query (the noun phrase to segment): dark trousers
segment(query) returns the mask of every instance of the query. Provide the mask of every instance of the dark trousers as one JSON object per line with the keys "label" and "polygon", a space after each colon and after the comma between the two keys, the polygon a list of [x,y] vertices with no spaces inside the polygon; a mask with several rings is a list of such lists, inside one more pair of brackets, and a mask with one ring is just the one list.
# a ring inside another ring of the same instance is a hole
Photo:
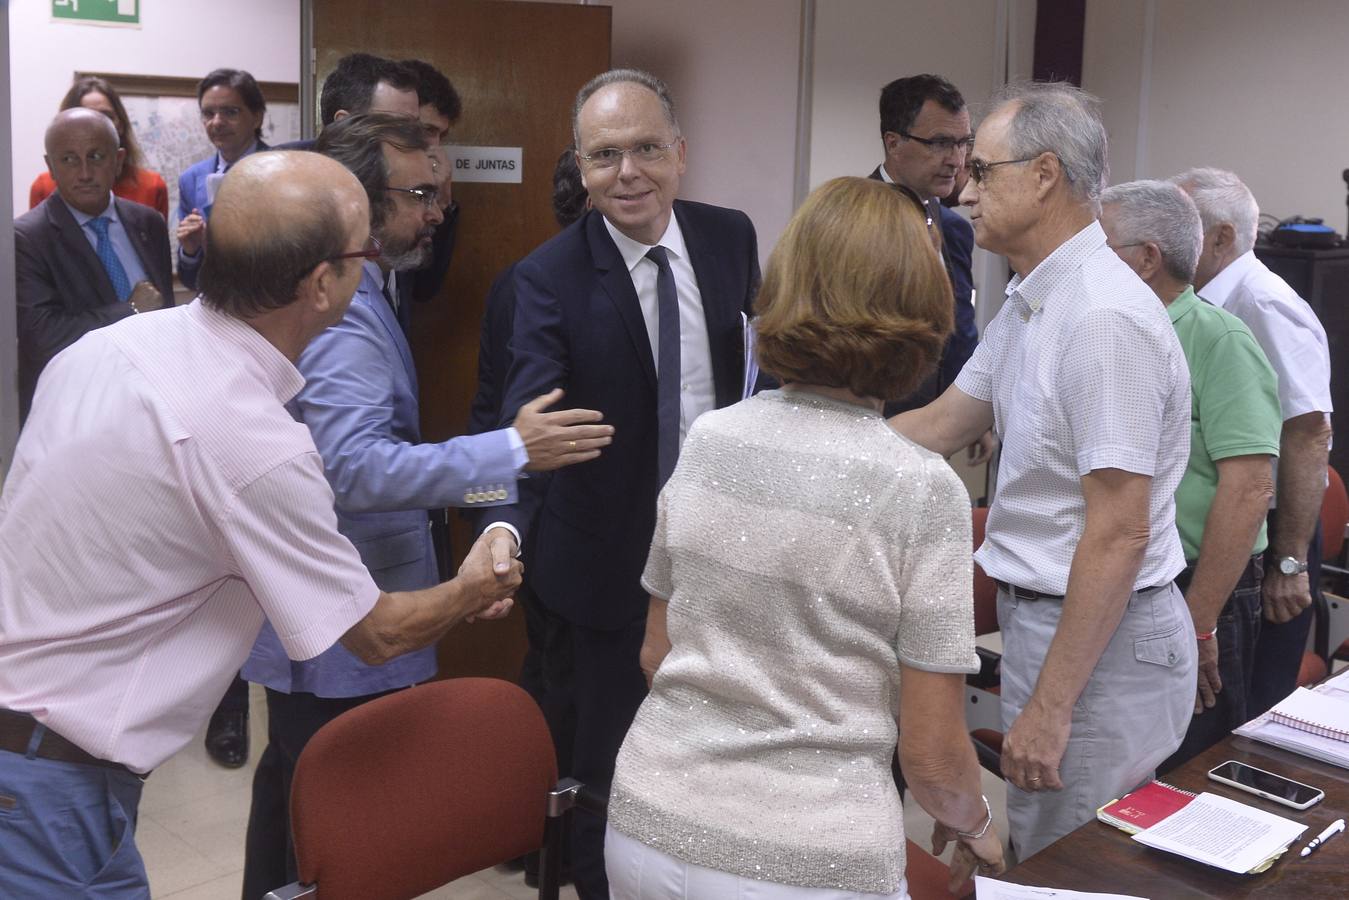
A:
{"label": "dark trousers", "polygon": [[[1283,623],[1263,622],[1256,646],[1254,675],[1248,713],[1253,718],[1264,713],[1295,690],[1299,671],[1314,617],[1313,607],[1309,607],[1290,621]],[[1307,552],[1308,576],[1313,599],[1320,597],[1321,535],[1319,522]],[[1272,550],[1276,536],[1275,515],[1272,509],[1268,519],[1270,548],[1265,554],[1266,570],[1277,567],[1277,558]]]}
{"label": "dark trousers", "polygon": [[565,777],[571,772],[576,716],[573,693],[573,668],[570,626],[565,620],[543,607],[526,582],[516,593],[516,603],[523,607],[528,645],[518,683],[538,704],[543,713],[553,739],[559,773]]}
{"label": "dark trousers", "polygon": [[236,673],[234,677],[217,707],[217,712],[248,712],[249,702],[248,683]]}
{"label": "dark trousers", "polygon": [[289,824],[289,804],[292,776],[301,752],[311,737],[324,725],[351,709],[391,692],[347,698],[321,698],[309,693],[288,694],[267,688],[269,742],[260,759],[253,780],[251,805],[246,835],[242,899],[259,900],[269,891],[296,881],[297,871]]}
{"label": "dark trousers", "polygon": [[[1158,774],[1162,776],[1212,746],[1250,718],[1248,707],[1255,661],[1254,650],[1262,628],[1261,590],[1264,562],[1262,555],[1251,558],[1218,617],[1215,637],[1219,652],[1219,674],[1222,684],[1214,705],[1193,717],[1183,742],[1175,752],[1158,766]],[[1190,564],[1175,580],[1183,595],[1187,592],[1196,567]]]}
{"label": "dark trousers", "polygon": [[[570,775],[606,796],[612,780],[616,755],[647,690],[638,659],[645,632],[645,616],[611,631],[580,626],[537,603],[551,645],[571,651],[571,701],[575,719],[571,748]],[[604,856],[605,818],[579,809],[573,812],[571,854],[573,881],[581,900],[608,900],[609,895]]]}

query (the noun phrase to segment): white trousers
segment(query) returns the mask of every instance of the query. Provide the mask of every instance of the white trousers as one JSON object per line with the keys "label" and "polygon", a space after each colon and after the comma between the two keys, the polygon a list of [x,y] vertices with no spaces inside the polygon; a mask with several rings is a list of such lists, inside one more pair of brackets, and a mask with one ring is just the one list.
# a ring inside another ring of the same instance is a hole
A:
{"label": "white trousers", "polygon": [[896,893],[886,895],[786,885],[747,878],[686,863],[612,829],[606,829],[605,854],[611,900],[910,900],[904,880]]}

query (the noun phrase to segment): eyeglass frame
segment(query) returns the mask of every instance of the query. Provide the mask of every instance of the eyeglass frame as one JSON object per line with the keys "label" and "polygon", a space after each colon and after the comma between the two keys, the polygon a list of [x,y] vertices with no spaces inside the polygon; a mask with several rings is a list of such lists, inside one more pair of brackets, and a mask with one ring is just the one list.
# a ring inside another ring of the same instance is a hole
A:
{"label": "eyeglass frame", "polygon": [[893,131],[887,133],[893,133],[904,139],[916,142],[924,146],[928,150],[943,156],[955,149],[966,155],[972,151],[975,138],[973,134],[961,139],[942,137],[923,138],[904,131]]}
{"label": "eyeglass frame", "polygon": [[357,258],[369,260],[378,260],[382,254],[383,249],[382,244],[374,235],[369,235],[366,245],[361,250],[342,253],[333,256],[327,257],[325,261],[333,261]]}
{"label": "eyeglass frame", "polygon": [[977,187],[982,186],[989,170],[1001,166],[1029,162],[1039,159],[1044,153],[1053,151],[1042,151],[1032,156],[1023,158],[988,162],[976,160],[966,160],[965,169],[969,172],[970,180]]}
{"label": "eyeglass frame", "polygon": [[202,122],[209,122],[218,116],[228,122],[234,122],[239,120],[246,108],[230,105],[214,107],[199,107],[199,114]]}
{"label": "eyeglass frame", "polygon": [[[632,157],[637,164],[654,164],[665,160],[672,149],[678,145],[680,138],[677,137],[669,142],[661,143],[650,141],[644,141],[626,148],[612,147],[604,147],[598,148],[591,154],[576,153],[578,158],[594,168],[619,168],[622,164],[623,157]],[[662,155],[656,159],[648,160],[641,160],[634,155],[639,149],[647,146],[658,148]],[[620,156],[610,164],[595,158],[597,154],[609,151],[616,151]]]}
{"label": "eyeglass frame", "polygon": [[426,187],[402,188],[398,187],[387,186],[382,190],[409,194],[418,198],[425,210],[429,210],[433,209],[438,196],[438,189],[434,186]]}

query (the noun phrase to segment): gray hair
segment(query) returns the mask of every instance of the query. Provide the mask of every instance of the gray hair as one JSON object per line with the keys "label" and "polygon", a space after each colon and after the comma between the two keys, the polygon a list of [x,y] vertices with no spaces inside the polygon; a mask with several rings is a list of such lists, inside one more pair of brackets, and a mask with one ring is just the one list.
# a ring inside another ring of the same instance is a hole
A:
{"label": "gray hair", "polygon": [[1101,197],[1102,204],[1113,208],[1116,231],[1112,236],[1116,243],[1152,242],[1158,246],[1167,275],[1187,283],[1192,283],[1203,243],[1203,230],[1198,209],[1188,195],[1173,183],[1156,180],[1140,180],[1106,188]]}
{"label": "gray hair", "polygon": [[1251,191],[1233,172],[1210,167],[1197,167],[1185,171],[1168,180],[1178,185],[1190,195],[1198,209],[1205,232],[1223,224],[1230,224],[1234,231],[1234,247],[1239,256],[1251,250],[1256,240],[1259,215],[1259,206]]}
{"label": "gray hair", "polygon": [[1018,106],[1009,126],[1009,148],[1012,158],[1034,157],[1045,152],[1052,152],[1058,159],[1071,190],[1098,211],[1101,192],[1108,178],[1107,137],[1099,112],[1100,99],[1067,83],[1015,82],[1005,85],[996,92],[989,103],[994,110],[1013,102]]}
{"label": "gray hair", "polygon": [[653,92],[660,101],[665,118],[677,139],[681,135],[676,116],[674,103],[667,85],[657,77],[643,70],[628,68],[620,68],[607,71],[593,78],[582,87],[578,93],[573,107],[572,116],[573,144],[579,149],[581,145],[579,130],[579,115],[584,104],[598,91],[611,85],[622,83],[630,83],[644,87]]}

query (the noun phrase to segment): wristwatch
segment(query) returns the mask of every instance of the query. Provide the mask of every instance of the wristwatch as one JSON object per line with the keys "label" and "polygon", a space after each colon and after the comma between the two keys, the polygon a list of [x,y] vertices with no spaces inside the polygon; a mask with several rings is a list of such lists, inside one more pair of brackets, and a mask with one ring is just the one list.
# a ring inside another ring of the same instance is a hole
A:
{"label": "wristwatch", "polygon": [[1308,570],[1308,565],[1306,561],[1300,561],[1290,555],[1279,559],[1277,564],[1280,574],[1287,576],[1291,576],[1304,573]]}

